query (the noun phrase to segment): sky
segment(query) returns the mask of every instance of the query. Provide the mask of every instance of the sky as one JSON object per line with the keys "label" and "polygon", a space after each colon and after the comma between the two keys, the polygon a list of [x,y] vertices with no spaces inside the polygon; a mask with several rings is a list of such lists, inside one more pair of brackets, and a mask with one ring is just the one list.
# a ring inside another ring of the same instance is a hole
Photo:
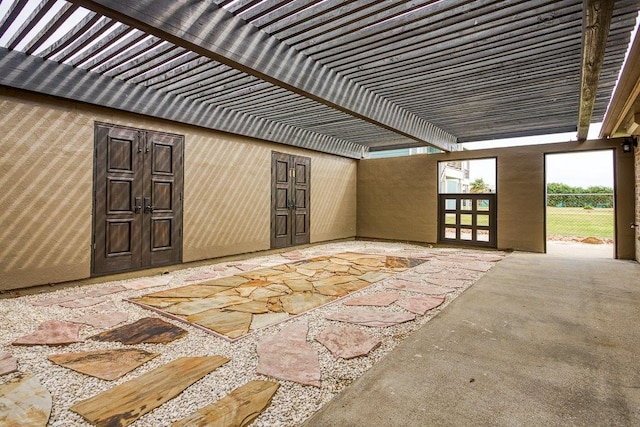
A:
{"label": "sky", "polygon": [[[613,155],[611,150],[546,155],[546,172],[547,182],[562,183],[577,187],[602,186],[613,187]],[[469,143],[463,144],[465,149],[473,149],[492,148],[549,143],[575,141],[576,133],[565,133],[549,135]],[[488,185],[495,186],[495,166],[493,161],[473,161],[470,165],[470,180],[473,181],[478,178],[482,178]],[[590,125],[588,139],[597,139],[601,127],[600,123]]]}

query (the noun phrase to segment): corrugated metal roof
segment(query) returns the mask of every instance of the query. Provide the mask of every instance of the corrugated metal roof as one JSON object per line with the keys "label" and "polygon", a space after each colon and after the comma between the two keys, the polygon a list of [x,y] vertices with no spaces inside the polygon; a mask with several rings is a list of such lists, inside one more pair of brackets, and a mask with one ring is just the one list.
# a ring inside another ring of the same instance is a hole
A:
{"label": "corrugated metal roof", "polygon": [[[229,40],[222,24],[211,29],[226,44],[230,61],[201,53],[204,47],[185,36],[185,43],[165,30],[131,24],[126,14],[108,17],[103,8],[126,9],[126,3],[105,1],[17,0],[0,4],[0,78],[1,84],[63,96],[44,75],[35,80],[39,64],[15,53],[46,59],[48,73],[54,73],[57,79],[82,79],[73,69],[91,73],[93,87],[144,94],[145,98],[159,101],[152,106],[134,106],[125,94],[115,94],[104,105],[358,158],[363,150],[445,144],[526,135],[576,130],[579,106],[582,51],[583,1],[537,1],[444,1],[216,0],[209,8],[223,7],[222,17],[243,25]],[[591,122],[601,121],[617,78],[640,7],[640,0],[616,1]],[[256,37],[269,42],[270,49],[248,46],[256,51],[255,64],[266,64],[264,70],[234,65],[244,37]],[[156,19],[184,18],[203,9],[181,2],[170,2],[176,9],[162,12]],[[287,64],[275,64],[277,74],[268,74],[281,51],[303,66],[287,71]],[[331,81],[314,81],[312,91],[304,88],[307,68],[312,76],[331,76]],[[202,117],[214,111],[224,118],[213,120]],[[73,98],[91,102],[78,93]]]}

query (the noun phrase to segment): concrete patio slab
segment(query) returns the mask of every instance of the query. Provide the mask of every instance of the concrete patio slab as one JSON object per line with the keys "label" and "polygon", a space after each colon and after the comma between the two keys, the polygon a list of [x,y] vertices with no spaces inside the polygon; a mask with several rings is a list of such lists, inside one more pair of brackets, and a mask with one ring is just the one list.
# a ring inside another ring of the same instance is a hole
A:
{"label": "concrete patio slab", "polygon": [[304,426],[460,426],[519,425],[523,426],[596,425],[640,425],[640,340],[637,322],[640,317],[640,266],[635,262],[557,257],[547,255],[516,253],[503,260],[430,322],[412,335],[306,422]]}

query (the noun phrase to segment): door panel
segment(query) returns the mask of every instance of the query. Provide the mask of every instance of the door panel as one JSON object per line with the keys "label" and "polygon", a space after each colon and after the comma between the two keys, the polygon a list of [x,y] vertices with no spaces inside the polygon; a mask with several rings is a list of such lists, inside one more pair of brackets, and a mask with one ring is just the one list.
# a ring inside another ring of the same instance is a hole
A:
{"label": "door panel", "polygon": [[93,273],[102,274],[181,262],[182,252],[182,169],[183,137],[149,132],[103,124],[96,124],[95,136],[96,142]]}
{"label": "door panel", "polygon": [[147,132],[145,146],[147,163],[146,167],[150,176],[146,183],[144,194],[149,203],[145,209],[145,219],[143,231],[145,238],[143,244],[143,261],[145,265],[154,266],[178,263],[181,259],[182,239],[180,228],[182,211],[181,206],[182,175],[180,171],[182,162],[182,136]]}
{"label": "door panel", "polygon": [[289,154],[278,153],[274,152],[272,155],[272,174],[271,239],[271,248],[277,248],[286,247],[291,245],[291,210],[290,185],[291,172],[289,167],[290,159]]}
{"label": "door panel", "polygon": [[128,213],[133,213],[133,208],[132,204],[134,197],[133,184],[134,186],[133,178],[121,177],[123,178],[107,178],[107,214]]}
{"label": "door panel", "polygon": [[106,225],[107,226],[106,233],[106,250],[107,256],[130,255],[132,251],[132,220],[123,219],[121,220],[107,220]]}
{"label": "door panel", "polygon": [[96,144],[96,165],[94,231],[94,271],[104,273],[139,267],[141,260],[140,247],[141,218],[136,212],[136,195],[141,192],[142,165],[140,155],[140,146],[139,133],[133,130],[108,127],[98,125],[95,132]]}
{"label": "door panel", "polygon": [[310,242],[310,234],[309,230],[310,220],[310,211],[309,207],[310,195],[309,189],[310,175],[310,158],[296,156],[292,156],[292,160],[294,169],[294,198],[293,209],[295,216],[294,229],[292,233],[292,245],[306,244]]}
{"label": "door panel", "polygon": [[282,153],[272,152],[272,202],[271,225],[271,248],[278,248],[301,244],[309,243],[310,239],[309,226],[309,206],[310,196],[309,192],[310,172],[310,158],[295,156]]}

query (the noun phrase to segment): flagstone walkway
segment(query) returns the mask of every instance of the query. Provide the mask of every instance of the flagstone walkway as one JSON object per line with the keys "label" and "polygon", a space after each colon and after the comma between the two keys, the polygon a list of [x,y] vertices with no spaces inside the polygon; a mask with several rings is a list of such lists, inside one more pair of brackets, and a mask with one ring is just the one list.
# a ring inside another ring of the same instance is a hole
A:
{"label": "flagstone walkway", "polygon": [[0,314],[7,320],[0,332],[0,409],[0,425],[32,425],[77,426],[106,424],[145,426],[184,425],[214,423],[220,420],[255,420],[254,426],[297,425],[321,407],[411,333],[425,323],[505,256],[504,252],[455,249],[436,249],[404,244],[359,241],[324,244],[284,253],[175,271],[167,275],[66,289],[50,293],[0,300]]}
{"label": "flagstone walkway", "polygon": [[330,302],[427,261],[426,259],[355,253],[341,253],[237,274],[232,276],[147,294],[128,300],[169,316],[174,315],[180,319],[199,326],[230,339],[242,337],[254,330],[280,322]]}

